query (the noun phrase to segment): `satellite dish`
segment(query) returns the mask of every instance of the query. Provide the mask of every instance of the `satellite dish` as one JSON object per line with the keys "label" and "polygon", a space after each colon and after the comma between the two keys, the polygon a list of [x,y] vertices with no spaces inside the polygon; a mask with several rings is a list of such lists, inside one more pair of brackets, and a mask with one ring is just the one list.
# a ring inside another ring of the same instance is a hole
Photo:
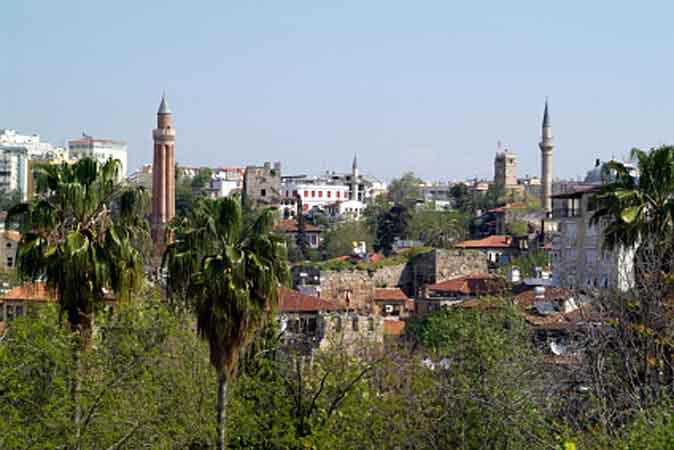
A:
{"label": "satellite dish", "polygon": [[546,303],[538,302],[540,303],[535,303],[534,306],[537,312],[541,315],[547,316],[553,314],[557,312],[554,306],[550,303]]}
{"label": "satellite dish", "polygon": [[553,354],[559,356],[563,355],[567,353],[567,347],[554,341],[551,341],[549,345],[551,350]]}

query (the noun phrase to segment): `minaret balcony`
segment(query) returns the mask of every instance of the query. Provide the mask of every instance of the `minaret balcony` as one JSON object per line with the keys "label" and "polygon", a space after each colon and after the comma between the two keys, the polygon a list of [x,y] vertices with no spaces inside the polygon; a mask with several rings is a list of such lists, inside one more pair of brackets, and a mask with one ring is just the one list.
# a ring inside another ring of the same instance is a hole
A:
{"label": "minaret balcony", "polygon": [[159,128],[153,130],[153,137],[155,140],[170,141],[175,141],[175,130],[171,128]]}

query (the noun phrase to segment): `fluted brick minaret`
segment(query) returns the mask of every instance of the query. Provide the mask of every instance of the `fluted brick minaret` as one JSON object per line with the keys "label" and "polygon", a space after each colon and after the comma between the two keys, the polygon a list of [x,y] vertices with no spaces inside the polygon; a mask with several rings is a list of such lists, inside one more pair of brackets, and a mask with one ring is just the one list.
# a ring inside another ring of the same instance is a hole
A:
{"label": "fluted brick minaret", "polygon": [[541,152],[541,205],[544,210],[546,217],[550,217],[552,213],[552,152],[554,146],[552,142],[552,132],[548,109],[548,102],[546,98],[542,127],[542,138],[539,144]]}
{"label": "fluted brick minaret", "polygon": [[166,247],[166,229],[168,224],[175,215],[175,160],[174,155],[175,131],[172,127],[172,114],[166,102],[165,96],[162,97],[157,116],[157,128],[153,130],[154,150],[152,196],[152,236],[155,247],[155,256],[161,256]]}

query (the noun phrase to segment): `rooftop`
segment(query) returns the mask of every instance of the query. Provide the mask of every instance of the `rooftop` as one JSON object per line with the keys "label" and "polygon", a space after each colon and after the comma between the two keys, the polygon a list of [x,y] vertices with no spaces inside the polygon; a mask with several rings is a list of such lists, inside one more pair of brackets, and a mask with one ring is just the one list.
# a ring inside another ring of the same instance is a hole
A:
{"label": "rooftop", "polygon": [[388,301],[407,302],[410,298],[399,288],[377,288],[375,290],[374,301]]}
{"label": "rooftop", "polygon": [[505,235],[492,235],[482,239],[474,240],[468,240],[455,244],[455,248],[462,248],[467,249],[471,248],[475,249],[484,248],[510,248],[514,246],[514,242],[511,236]]}
{"label": "rooftop", "polygon": [[489,295],[502,293],[506,284],[504,279],[488,274],[475,274],[461,277],[438,283],[427,285],[427,289],[438,292],[459,293],[468,295],[472,294],[483,295]]}
{"label": "rooftop", "polygon": [[307,295],[295,290],[283,287],[279,290],[279,312],[308,312],[331,311],[337,311],[345,309],[338,305],[319,298]]}
{"label": "rooftop", "polygon": [[[288,233],[298,232],[298,225],[296,219],[285,219],[287,220],[282,220],[277,224],[275,228],[280,231]],[[305,231],[308,232],[320,233],[322,231],[317,227],[312,224],[305,223]]]}
{"label": "rooftop", "polygon": [[48,289],[46,283],[42,282],[35,282],[33,283],[27,283],[11,290],[6,294],[0,296],[0,302],[7,301],[22,301],[39,302],[56,301],[56,295]]}

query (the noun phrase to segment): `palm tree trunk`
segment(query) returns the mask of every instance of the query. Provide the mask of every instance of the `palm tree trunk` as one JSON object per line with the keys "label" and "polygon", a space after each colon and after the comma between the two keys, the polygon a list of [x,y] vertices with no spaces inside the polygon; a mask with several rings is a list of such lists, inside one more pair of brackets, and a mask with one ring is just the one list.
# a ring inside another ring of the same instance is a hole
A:
{"label": "palm tree trunk", "polygon": [[219,369],[218,374],[218,387],[216,409],[216,450],[224,450],[226,410],[227,400],[227,376],[224,369]]}

